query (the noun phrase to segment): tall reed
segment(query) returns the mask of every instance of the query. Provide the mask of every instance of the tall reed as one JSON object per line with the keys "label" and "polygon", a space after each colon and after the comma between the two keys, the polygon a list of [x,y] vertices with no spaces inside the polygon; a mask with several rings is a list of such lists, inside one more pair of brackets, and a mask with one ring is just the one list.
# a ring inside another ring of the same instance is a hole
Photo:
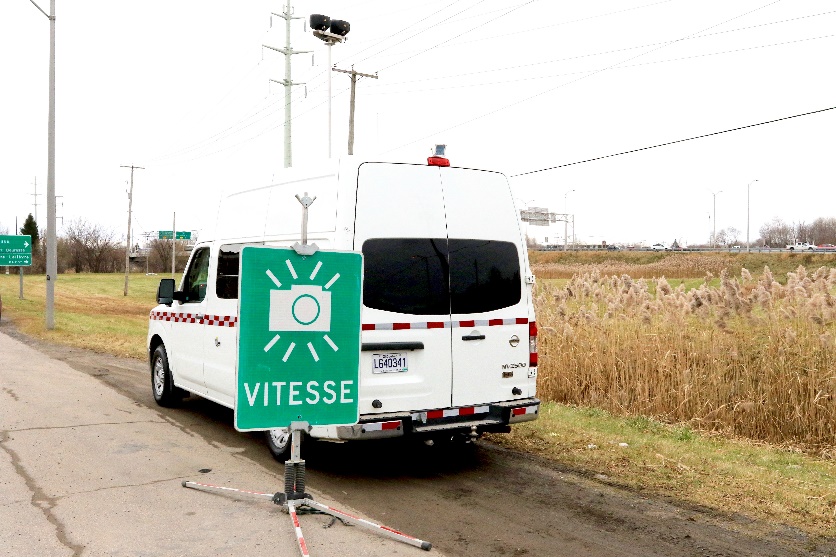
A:
{"label": "tall reed", "polygon": [[542,399],[603,408],[620,415],[644,415],[670,422],[687,422],[701,429],[716,430],[772,442],[800,444],[824,449],[836,446],[836,303],[833,292],[836,281],[836,269],[820,268],[811,274],[802,266],[787,274],[785,285],[778,283],[767,266],[757,279],[744,268],[738,278],[721,272],[719,286],[709,286],[710,272],[699,288],[672,287],[665,278],[633,280],[629,275],[605,276],[596,270],[574,276],[563,288],[545,280],[538,282],[536,290],[541,360],[537,390]]}

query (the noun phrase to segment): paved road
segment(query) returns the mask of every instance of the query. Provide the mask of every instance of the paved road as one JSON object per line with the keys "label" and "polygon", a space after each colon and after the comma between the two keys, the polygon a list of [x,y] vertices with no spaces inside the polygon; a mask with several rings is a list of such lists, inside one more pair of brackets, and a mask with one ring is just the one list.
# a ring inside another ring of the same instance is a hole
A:
{"label": "paved road", "polygon": [[[110,373],[102,367],[83,373],[0,332],[0,556],[138,556],[299,555],[291,519],[270,501],[184,489],[180,482],[189,480],[270,492],[281,490],[280,468],[273,461],[257,463],[242,454],[241,439],[209,438],[192,433],[188,426],[158,411],[145,400],[137,401],[117,391],[101,380]],[[324,530],[329,521],[325,516],[303,516],[301,524],[312,556],[392,556],[425,555],[424,551],[339,524]],[[310,488],[318,501],[351,512],[358,512]]]}
{"label": "paved road", "polygon": [[[207,478],[217,483],[270,491],[280,483],[280,467],[272,460],[259,434],[235,432],[231,410],[192,396],[178,409],[160,409],[152,402],[146,363],[25,340],[43,354],[3,336],[2,331],[21,337],[0,322],[0,351],[5,361],[9,345],[21,360],[14,369],[0,367],[0,478],[14,478],[7,493],[6,481],[0,485],[0,524],[17,524],[12,531],[25,533],[6,541],[7,530],[0,528],[0,555],[8,542],[29,543],[32,539],[65,553],[31,552],[38,555],[80,555],[78,548],[89,547],[85,555],[186,555],[219,554],[296,555],[292,533],[276,507],[180,489],[180,478],[202,478],[197,469],[212,468]],[[627,492],[575,471],[484,444],[472,453],[453,453],[398,443],[357,443],[340,445],[318,442],[302,448],[308,464],[308,483],[319,499],[341,508],[355,508],[369,517],[434,543],[430,554],[339,525],[322,531],[323,517],[305,517],[306,535],[312,538],[312,555],[350,555],[547,556],[643,557],[750,556],[836,556],[836,539],[812,539],[792,529],[752,521],[747,518]],[[150,539],[157,549],[143,553],[137,549]],[[114,533],[97,541],[100,528]],[[68,362],[72,367],[47,359],[44,354]]]}

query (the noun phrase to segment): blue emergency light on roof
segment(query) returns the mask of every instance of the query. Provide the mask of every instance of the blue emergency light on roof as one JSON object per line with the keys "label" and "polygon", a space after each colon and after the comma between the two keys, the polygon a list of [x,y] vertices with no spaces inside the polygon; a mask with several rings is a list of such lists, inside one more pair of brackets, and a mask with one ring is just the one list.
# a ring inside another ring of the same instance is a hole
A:
{"label": "blue emergency light on roof", "polygon": [[434,154],[427,159],[428,165],[433,166],[445,167],[449,167],[450,165],[449,159],[445,158],[446,148],[446,144],[435,144]]}

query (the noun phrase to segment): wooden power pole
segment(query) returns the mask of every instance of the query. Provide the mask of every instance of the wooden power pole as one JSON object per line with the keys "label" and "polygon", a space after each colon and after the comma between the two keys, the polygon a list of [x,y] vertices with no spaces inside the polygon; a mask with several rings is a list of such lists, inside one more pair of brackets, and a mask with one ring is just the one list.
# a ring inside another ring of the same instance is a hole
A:
{"label": "wooden power pole", "polygon": [[349,126],[348,145],[348,155],[353,155],[354,137],[354,125],[355,103],[355,93],[357,76],[373,78],[374,79],[378,79],[377,75],[366,74],[355,71],[352,65],[352,70],[343,70],[335,67],[331,69],[337,72],[349,74],[351,79],[350,104]]}

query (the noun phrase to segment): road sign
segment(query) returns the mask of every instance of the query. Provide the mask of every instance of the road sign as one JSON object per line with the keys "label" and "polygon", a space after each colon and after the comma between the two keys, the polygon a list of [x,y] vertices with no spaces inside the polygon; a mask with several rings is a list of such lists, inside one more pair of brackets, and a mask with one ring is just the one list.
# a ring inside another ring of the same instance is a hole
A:
{"label": "road sign", "polygon": [[[191,231],[176,231],[176,240],[191,240]],[[172,239],[173,232],[169,230],[170,231],[158,231],[158,239],[162,240],[165,239]]]}
{"label": "road sign", "polygon": [[31,236],[27,235],[0,235],[0,266],[31,266],[32,262],[32,253]]}
{"label": "road sign", "polygon": [[358,390],[361,322],[360,315],[362,284],[362,253],[319,251],[303,257],[292,249],[247,246],[242,249],[240,276],[237,387],[235,410],[235,428],[242,431],[289,427],[292,421],[305,421],[312,425],[354,425],[359,419]]}

